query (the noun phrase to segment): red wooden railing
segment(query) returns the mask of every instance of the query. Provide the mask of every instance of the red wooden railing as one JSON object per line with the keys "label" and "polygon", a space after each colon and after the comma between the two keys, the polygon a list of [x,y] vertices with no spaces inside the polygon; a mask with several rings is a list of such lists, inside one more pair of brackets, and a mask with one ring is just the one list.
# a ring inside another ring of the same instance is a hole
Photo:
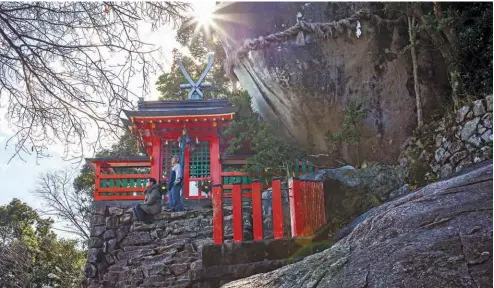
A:
{"label": "red wooden railing", "polygon": [[[95,178],[94,201],[110,200],[143,200],[145,197],[144,193],[147,180],[151,176],[149,172],[149,166],[142,166],[148,163],[144,163],[122,162],[113,166],[106,163],[103,166],[102,163],[96,162],[95,164]],[[135,173],[140,169],[143,171]],[[135,171],[133,173],[128,171]]]}
{"label": "red wooden railing", "polygon": [[324,194],[323,183],[316,181],[304,181],[297,178],[293,178],[289,180],[290,198],[290,213],[292,224],[291,230],[293,236],[308,236],[312,235],[321,227],[326,224]]}
{"label": "red wooden railing", "polygon": [[[292,237],[308,236],[312,235],[325,224],[326,220],[325,215],[323,183],[321,182],[299,180],[298,178],[292,178],[289,182],[290,210]],[[247,198],[247,196],[252,199],[252,224],[254,241],[264,240],[263,229],[262,198],[261,183],[255,179],[251,185],[251,193],[247,195],[241,192],[245,185],[236,184],[231,185],[233,237],[234,242],[243,242],[242,198]],[[213,201],[213,219],[214,231],[213,235],[215,244],[220,244],[224,242],[223,203],[223,199],[228,197],[223,192],[224,187],[219,183],[213,187],[212,197]],[[282,197],[281,181],[273,178],[272,188],[273,235],[275,239],[280,239],[284,237]]]}

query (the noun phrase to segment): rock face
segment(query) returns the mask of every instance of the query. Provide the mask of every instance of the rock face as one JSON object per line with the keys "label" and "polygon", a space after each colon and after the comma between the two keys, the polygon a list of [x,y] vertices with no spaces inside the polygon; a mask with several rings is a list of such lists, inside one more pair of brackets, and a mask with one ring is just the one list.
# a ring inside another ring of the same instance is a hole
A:
{"label": "rock face", "polygon": [[406,169],[409,178],[435,179],[448,177],[468,166],[492,158],[492,137],[493,133],[492,126],[492,94],[462,107],[454,114],[449,114],[437,121],[429,123],[406,140],[402,147],[403,151],[399,158],[400,165]]}
{"label": "rock face", "polygon": [[374,287],[491,287],[493,279],[492,236],[493,229],[492,218],[493,193],[492,188],[492,160],[484,165],[457,177],[431,184],[413,193],[387,203],[377,208],[345,238],[321,253],[310,256],[299,262],[268,273],[256,275],[224,285],[223,288],[246,287],[323,287],[327,288]]}
{"label": "rock face", "polygon": [[[250,52],[249,56],[236,65],[234,71],[241,85],[253,98],[253,104],[267,122],[280,123],[284,134],[312,153],[328,153],[328,148],[325,132],[336,132],[340,129],[342,114],[350,101],[360,100],[369,112],[362,129],[365,140],[361,145],[360,156],[368,160],[393,163],[398,156],[400,145],[416,126],[415,106],[410,55],[398,53],[408,44],[406,25],[379,26],[363,21],[361,30],[362,34],[358,39],[354,31],[334,39],[318,40],[307,33],[304,46],[297,46],[293,38],[263,50]],[[377,11],[382,8],[376,3],[307,3],[299,2],[285,3],[237,2],[220,9],[217,13],[236,18],[236,21],[216,21],[228,37],[222,40],[227,53],[235,49],[233,42],[240,43],[245,39],[252,39],[282,31],[296,24],[297,18],[309,22],[330,22],[350,17],[362,7]],[[419,48],[418,55],[421,74],[420,88],[424,108],[431,109],[437,107],[437,95],[448,95],[449,86],[441,56],[430,50],[426,51]],[[343,147],[340,152],[342,158],[348,163],[356,164],[355,147]],[[426,110],[423,115],[429,115]]]}

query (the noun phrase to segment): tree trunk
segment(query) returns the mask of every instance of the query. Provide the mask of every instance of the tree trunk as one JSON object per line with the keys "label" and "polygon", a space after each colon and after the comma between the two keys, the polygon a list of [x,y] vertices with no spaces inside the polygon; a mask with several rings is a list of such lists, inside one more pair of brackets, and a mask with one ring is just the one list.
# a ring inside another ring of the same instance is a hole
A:
{"label": "tree trunk", "polygon": [[422,111],[422,107],[420,95],[420,89],[418,79],[418,73],[417,60],[415,43],[416,37],[414,29],[415,27],[415,17],[410,16],[408,17],[409,35],[411,48],[412,64],[413,68],[414,88],[416,101],[417,117],[417,126],[420,128],[423,124]]}
{"label": "tree trunk", "polygon": [[[444,28],[440,31],[438,31],[433,27],[427,24],[426,15],[421,6],[421,3],[414,3],[413,10],[415,15],[424,25],[426,31],[439,50],[448,66],[448,70],[449,82],[452,89],[452,94],[451,96],[456,110],[459,106],[458,91],[460,84],[460,68],[457,62],[458,58],[452,49],[450,39],[452,39],[453,30],[448,27]],[[434,16],[441,20],[442,12],[438,3],[434,4]]]}

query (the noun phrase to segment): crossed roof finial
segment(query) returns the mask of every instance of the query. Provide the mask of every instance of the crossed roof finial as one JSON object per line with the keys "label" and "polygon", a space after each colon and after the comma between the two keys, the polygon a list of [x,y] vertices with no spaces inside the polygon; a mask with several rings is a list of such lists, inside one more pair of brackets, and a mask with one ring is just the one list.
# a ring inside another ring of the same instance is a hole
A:
{"label": "crossed roof finial", "polygon": [[209,83],[202,83],[208,73],[212,67],[214,59],[214,53],[211,53],[208,58],[208,64],[206,68],[199,78],[197,82],[193,81],[189,74],[185,69],[180,56],[179,61],[179,67],[189,83],[190,84],[181,84],[180,87],[182,89],[191,89],[188,95],[188,100],[200,100],[204,98],[204,93],[199,89],[213,86]]}

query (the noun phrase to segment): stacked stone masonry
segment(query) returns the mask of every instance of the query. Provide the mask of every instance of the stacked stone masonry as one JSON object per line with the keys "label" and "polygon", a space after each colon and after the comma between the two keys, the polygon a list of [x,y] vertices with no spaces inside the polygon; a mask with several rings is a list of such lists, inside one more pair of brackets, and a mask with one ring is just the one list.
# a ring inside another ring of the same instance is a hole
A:
{"label": "stacked stone masonry", "polygon": [[454,114],[449,114],[438,121],[425,126],[413,136],[407,139],[402,148],[402,153],[399,160],[402,167],[410,167],[418,163],[425,164],[430,170],[427,176],[435,178],[446,178],[468,166],[488,159],[492,159],[492,142],[493,138],[492,113],[493,97],[490,95],[482,99],[474,101],[468,105],[462,107]]}
{"label": "stacked stone masonry", "polygon": [[201,269],[201,252],[204,245],[212,244],[212,235],[213,227],[211,209],[182,212],[163,212],[155,217],[155,221],[149,225],[139,222],[132,222],[132,208],[108,207],[98,207],[92,217],[91,236],[89,243],[88,258],[85,270],[86,279],[83,286],[92,288],[111,287],[125,288],[138,287],[190,287],[191,283],[190,275],[191,271]]}

